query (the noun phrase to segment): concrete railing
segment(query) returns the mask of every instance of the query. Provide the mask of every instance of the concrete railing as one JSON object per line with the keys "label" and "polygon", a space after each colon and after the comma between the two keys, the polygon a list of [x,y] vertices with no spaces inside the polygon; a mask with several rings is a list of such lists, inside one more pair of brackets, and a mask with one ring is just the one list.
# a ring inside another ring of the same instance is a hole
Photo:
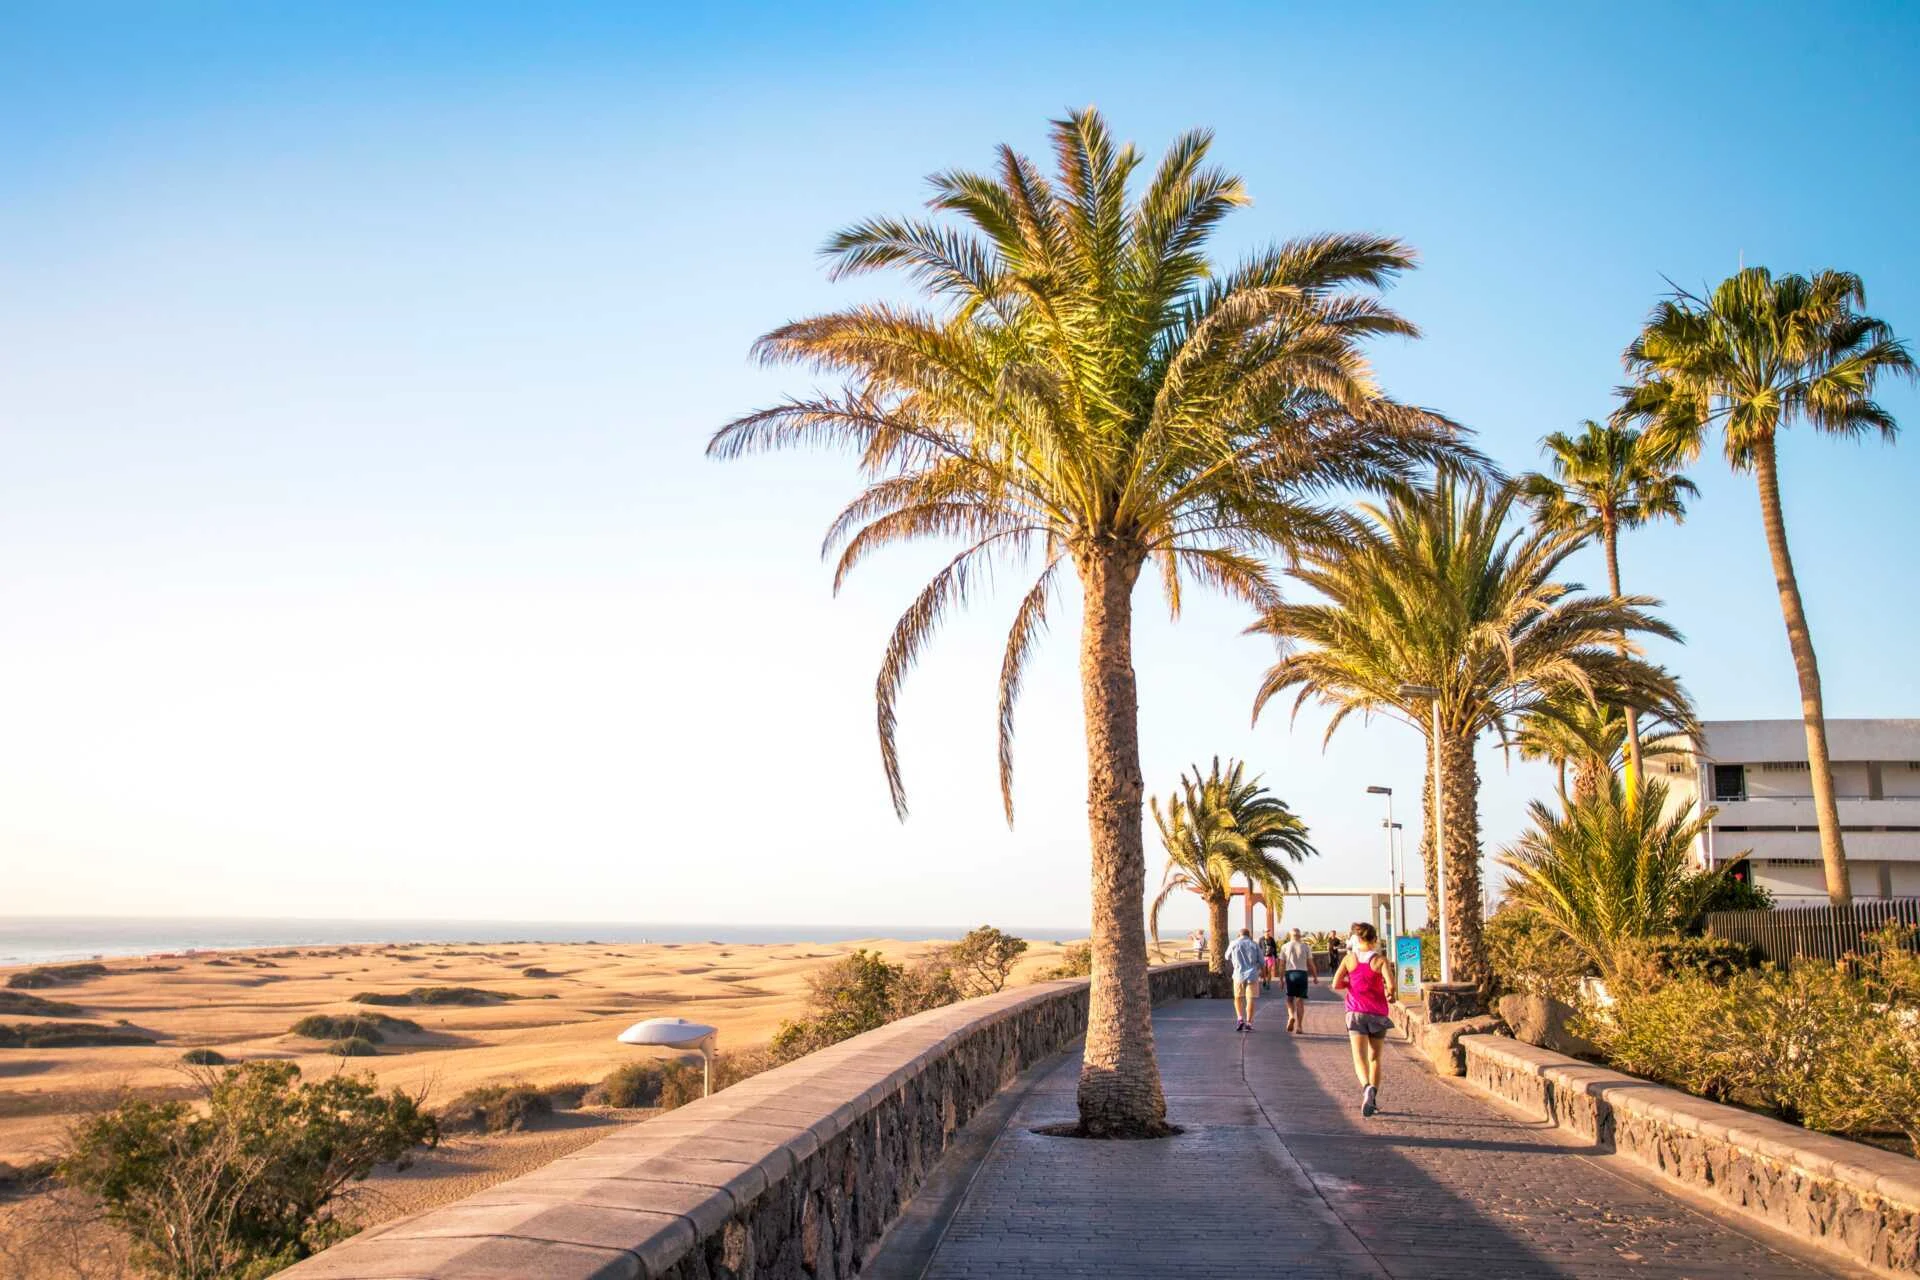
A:
{"label": "concrete railing", "polygon": [[1607,1151],[1622,1153],[1670,1181],[1736,1211],[1887,1275],[1920,1275],[1920,1161],[1772,1120],[1504,1037],[1471,1034],[1462,1038],[1468,1082]]}
{"label": "concrete railing", "polygon": [[[1014,989],[902,1020],[766,1072],[661,1117],[626,1127],[570,1156],[456,1203],[377,1226],[283,1273],[301,1280],[469,1280],[538,1276],[546,1280],[818,1278],[848,1276],[883,1234],[970,1117],[1023,1070],[1066,1048],[1086,1031],[1088,981],[1076,979]],[[1207,983],[1204,963],[1188,962],[1154,968],[1150,979],[1155,1002],[1199,994]]]}

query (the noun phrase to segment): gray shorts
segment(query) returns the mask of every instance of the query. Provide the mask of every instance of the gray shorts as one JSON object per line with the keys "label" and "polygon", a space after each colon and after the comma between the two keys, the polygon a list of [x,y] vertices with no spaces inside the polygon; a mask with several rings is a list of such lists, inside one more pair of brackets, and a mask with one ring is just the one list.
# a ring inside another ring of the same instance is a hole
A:
{"label": "gray shorts", "polygon": [[1349,1032],[1375,1038],[1385,1036],[1392,1028],[1392,1020],[1390,1016],[1353,1011],[1348,1011],[1346,1015],[1346,1024]]}

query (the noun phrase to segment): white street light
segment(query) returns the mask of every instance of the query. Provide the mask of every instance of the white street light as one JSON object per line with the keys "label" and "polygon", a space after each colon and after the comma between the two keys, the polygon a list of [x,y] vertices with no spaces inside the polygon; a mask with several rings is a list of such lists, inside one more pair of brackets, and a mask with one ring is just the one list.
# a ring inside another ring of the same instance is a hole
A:
{"label": "white street light", "polygon": [[1450,928],[1448,916],[1447,870],[1445,836],[1443,771],[1441,757],[1441,719],[1440,690],[1431,686],[1403,684],[1397,689],[1400,697],[1430,700],[1432,708],[1432,726],[1430,732],[1430,749],[1434,800],[1433,811],[1429,816],[1434,828],[1436,868],[1439,897],[1440,981],[1452,982],[1450,955]]}
{"label": "white street light", "polygon": [[1387,847],[1388,857],[1387,904],[1387,929],[1388,941],[1385,953],[1390,957],[1397,955],[1394,943],[1396,933],[1393,908],[1394,865],[1392,835],[1392,788],[1387,786],[1371,785],[1366,788],[1367,793],[1381,795],[1385,798],[1386,807]]}
{"label": "white street light", "polygon": [[617,1038],[622,1043],[686,1049],[698,1048],[703,1060],[703,1095],[711,1095],[712,1055],[717,1043],[717,1028],[679,1018],[654,1018],[638,1022],[621,1033]]}
{"label": "white street light", "polygon": [[1407,933],[1404,875],[1404,855],[1403,838],[1398,834],[1404,830],[1404,824],[1399,822],[1383,823],[1387,827],[1394,879],[1389,890],[1397,893],[1398,911],[1397,932],[1402,935]]}

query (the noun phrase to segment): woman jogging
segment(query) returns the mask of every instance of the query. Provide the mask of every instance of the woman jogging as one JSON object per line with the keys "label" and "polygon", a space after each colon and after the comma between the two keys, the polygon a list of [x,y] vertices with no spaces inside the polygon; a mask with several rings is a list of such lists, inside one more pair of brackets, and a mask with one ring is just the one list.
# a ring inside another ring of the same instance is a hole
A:
{"label": "woman jogging", "polygon": [[1333,990],[1345,992],[1346,1019],[1355,1070],[1362,1087],[1362,1114],[1370,1117],[1376,1113],[1385,1035],[1392,1025],[1389,1003],[1395,994],[1393,967],[1377,950],[1377,932],[1371,923],[1355,922],[1348,941],[1349,949],[1332,981]]}

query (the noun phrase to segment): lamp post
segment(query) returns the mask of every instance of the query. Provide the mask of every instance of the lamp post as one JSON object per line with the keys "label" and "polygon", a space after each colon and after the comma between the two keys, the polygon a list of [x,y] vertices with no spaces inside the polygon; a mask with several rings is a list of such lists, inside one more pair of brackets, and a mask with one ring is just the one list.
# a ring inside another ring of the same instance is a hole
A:
{"label": "lamp post", "polygon": [[1388,943],[1386,954],[1391,957],[1396,954],[1392,943],[1396,932],[1393,909],[1394,861],[1392,835],[1392,788],[1387,786],[1371,785],[1366,788],[1367,793],[1385,797],[1386,819],[1383,824],[1387,829],[1388,876],[1387,883],[1387,925]]}
{"label": "lamp post", "polygon": [[1404,830],[1404,823],[1392,822],[1384,824],[1388,827],[1389,846],[1392,853],[1392,873],[1394,877],[1389,887],[1391,891],[1396,893],[1398,908],[1397,933],[1404,936],[1407,932],[1404,879],[1404,844],[1395,845],[1402,838],[1396,834]]}
{"label": "lamp post", "polygon": [[679,1018],[654,1018],[641,1021],[623,1031],[617,1038],[621,1043],[677,1048],[698,1048],[703,1060],[703,1097],[711,1094],[712,1055],[717,1042],[717,1028]]}
{"label": "lamp post", "polygon": [[1434,831],[1436,874],[1439,896],[1440,981],[1451,982],[1450,941],[1445,834],[1443,770],[1441,766],[1441,718],[1440,691],[1432,686],[1403,684],[1397,689],[1400,697],[1427,699],[1431,704],[1430,748],[1434,804],[1430,818]]}

